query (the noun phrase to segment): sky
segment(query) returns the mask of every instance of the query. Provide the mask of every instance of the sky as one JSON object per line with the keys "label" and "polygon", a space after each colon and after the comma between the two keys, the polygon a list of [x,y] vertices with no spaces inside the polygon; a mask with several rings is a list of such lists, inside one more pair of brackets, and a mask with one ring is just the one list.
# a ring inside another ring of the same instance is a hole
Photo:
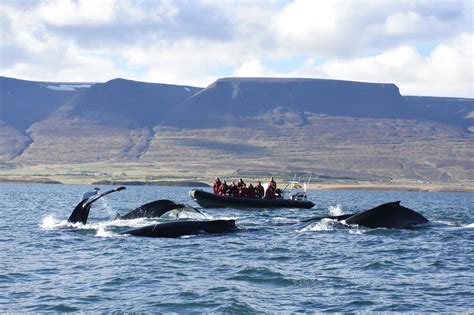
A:
{"label": "sky", "polygon": [[191,1],[113,0],[0,0],[0,75],[28,80],[70,82],[103,82],[119,77],[139,81],[188,85],[204,87],[223,77],[301,77],[387,83],[396,83],[402,95],[474,97],[474,63],[473,58],[474,36],[474,0],[416,1],[390,0],[324,1],[309,0],[265,1],[195,0]]}

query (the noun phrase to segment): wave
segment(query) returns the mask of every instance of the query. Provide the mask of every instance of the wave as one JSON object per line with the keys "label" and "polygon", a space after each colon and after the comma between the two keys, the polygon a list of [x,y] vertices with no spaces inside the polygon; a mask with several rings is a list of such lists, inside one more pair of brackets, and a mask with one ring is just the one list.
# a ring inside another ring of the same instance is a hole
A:
{"label": "wave", "polygon": [[294,218],[280,217],[273,217],[272,220],[273,221],[277,223],[298,223],[301,221],[299,220]]}

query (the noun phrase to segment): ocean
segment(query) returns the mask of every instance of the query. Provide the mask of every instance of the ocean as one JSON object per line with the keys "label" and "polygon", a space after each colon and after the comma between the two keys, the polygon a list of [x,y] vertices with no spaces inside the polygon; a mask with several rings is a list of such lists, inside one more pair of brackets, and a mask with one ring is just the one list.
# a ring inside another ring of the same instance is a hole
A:
{"label": "ocean", "polygon": [[[171,239],[140,237],[121,235],[120,231],[170,219],[139,219],[126,221],[114,220],[116,213],[123,214],[145,203],[158,199],[168,199],[198,207],[187,195],[191,187],[129,187],[124,191],[109,195],[93,204],[87,225],[69,224],[67,219],[85,191],[91,190],[92,186],[27,184],[0,184],[1,199],[0,222],[0,312],[176,312],[180,313],[203,312],[247,313],[268,312],[474,312],[474,193],[442,193],[350,190],[309,190],[309,198],[317,204],[313,209],[271,209],[249,210],[229,209],[202,209],[208,219],[236,219],[238,232],[218,235],[204,234]],[[372,229],[346,225],[332,220],[302,224],[299,220],[318,215],[352,213],[397,200],[403,205],[419,212],[431,221],[428,225],[408,230]]]}

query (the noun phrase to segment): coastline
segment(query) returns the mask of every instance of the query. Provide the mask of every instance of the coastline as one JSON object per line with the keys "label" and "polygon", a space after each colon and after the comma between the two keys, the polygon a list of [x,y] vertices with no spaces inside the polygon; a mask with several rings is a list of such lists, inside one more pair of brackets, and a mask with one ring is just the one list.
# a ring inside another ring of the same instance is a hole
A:
{"label": "coastline", "polygon": [[[309,183],[308,188],[314,190],[376,190],[399,191],[436,192],[457,192],[474,193],[474,186],[452,183],[410,183],[366,182],[328,182]],[[212,186],[212,183],[205,180],[194,179],[192,180],[179,179],[167,180],[155,180],[151,181],[143,180],[107,180],[109,179],[91,181],[83,180],[63,180],[53,177],[39,177],[13,176],[11,177],[0,177],[0,183],[15,183],[38,184],[61,184],[84,185],[114,185],[137,186],[171,186],[194,187],[204,188]],[[277,180],[280,186],[285,182]]]}
{"label": "coastline", "polygon": [[380,183],[373,182],[369,183],[338,183],[316,184],[310,184],[309,187],[311,189],[322,190],[376,190],[399,191],[406,191],[429,192],[461,192],[470,193],[474,192],[474,187],[459,185],[437,183],[423,184],[402,183],[398,184],[386,183]]}

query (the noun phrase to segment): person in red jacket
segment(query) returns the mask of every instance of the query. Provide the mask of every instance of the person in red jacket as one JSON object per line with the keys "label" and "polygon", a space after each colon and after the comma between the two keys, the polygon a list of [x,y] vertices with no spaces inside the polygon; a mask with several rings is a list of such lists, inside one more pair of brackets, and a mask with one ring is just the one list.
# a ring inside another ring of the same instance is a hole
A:
{"label": "person in red jacket", "polygon": [[272,186],[275,191],[277,187],[277,186],[276,182],[275,182],[273,177],[271,177],[271,179],[269,183],[269,186]]}
{"label": "person in red jacket", "polygon": [[262,186],[260,181],[259,180],[255,187],[256,195],[257,198],[263,198],[264,194],[264,190],[263,186]]}
{"label": "person in red jacket", "polygon": [[215,194],[219,194],[220,188],[222,184],[222,183],[218,177],[215,180],[213,187],[213,191]]}
{"label": "person in red jacket", "polygon": [[272,185],[269,185],[269,186],[266,191],[265,194],[265,198],[268,199],[273,199],[277,198],[275,196],[275,190]]}

